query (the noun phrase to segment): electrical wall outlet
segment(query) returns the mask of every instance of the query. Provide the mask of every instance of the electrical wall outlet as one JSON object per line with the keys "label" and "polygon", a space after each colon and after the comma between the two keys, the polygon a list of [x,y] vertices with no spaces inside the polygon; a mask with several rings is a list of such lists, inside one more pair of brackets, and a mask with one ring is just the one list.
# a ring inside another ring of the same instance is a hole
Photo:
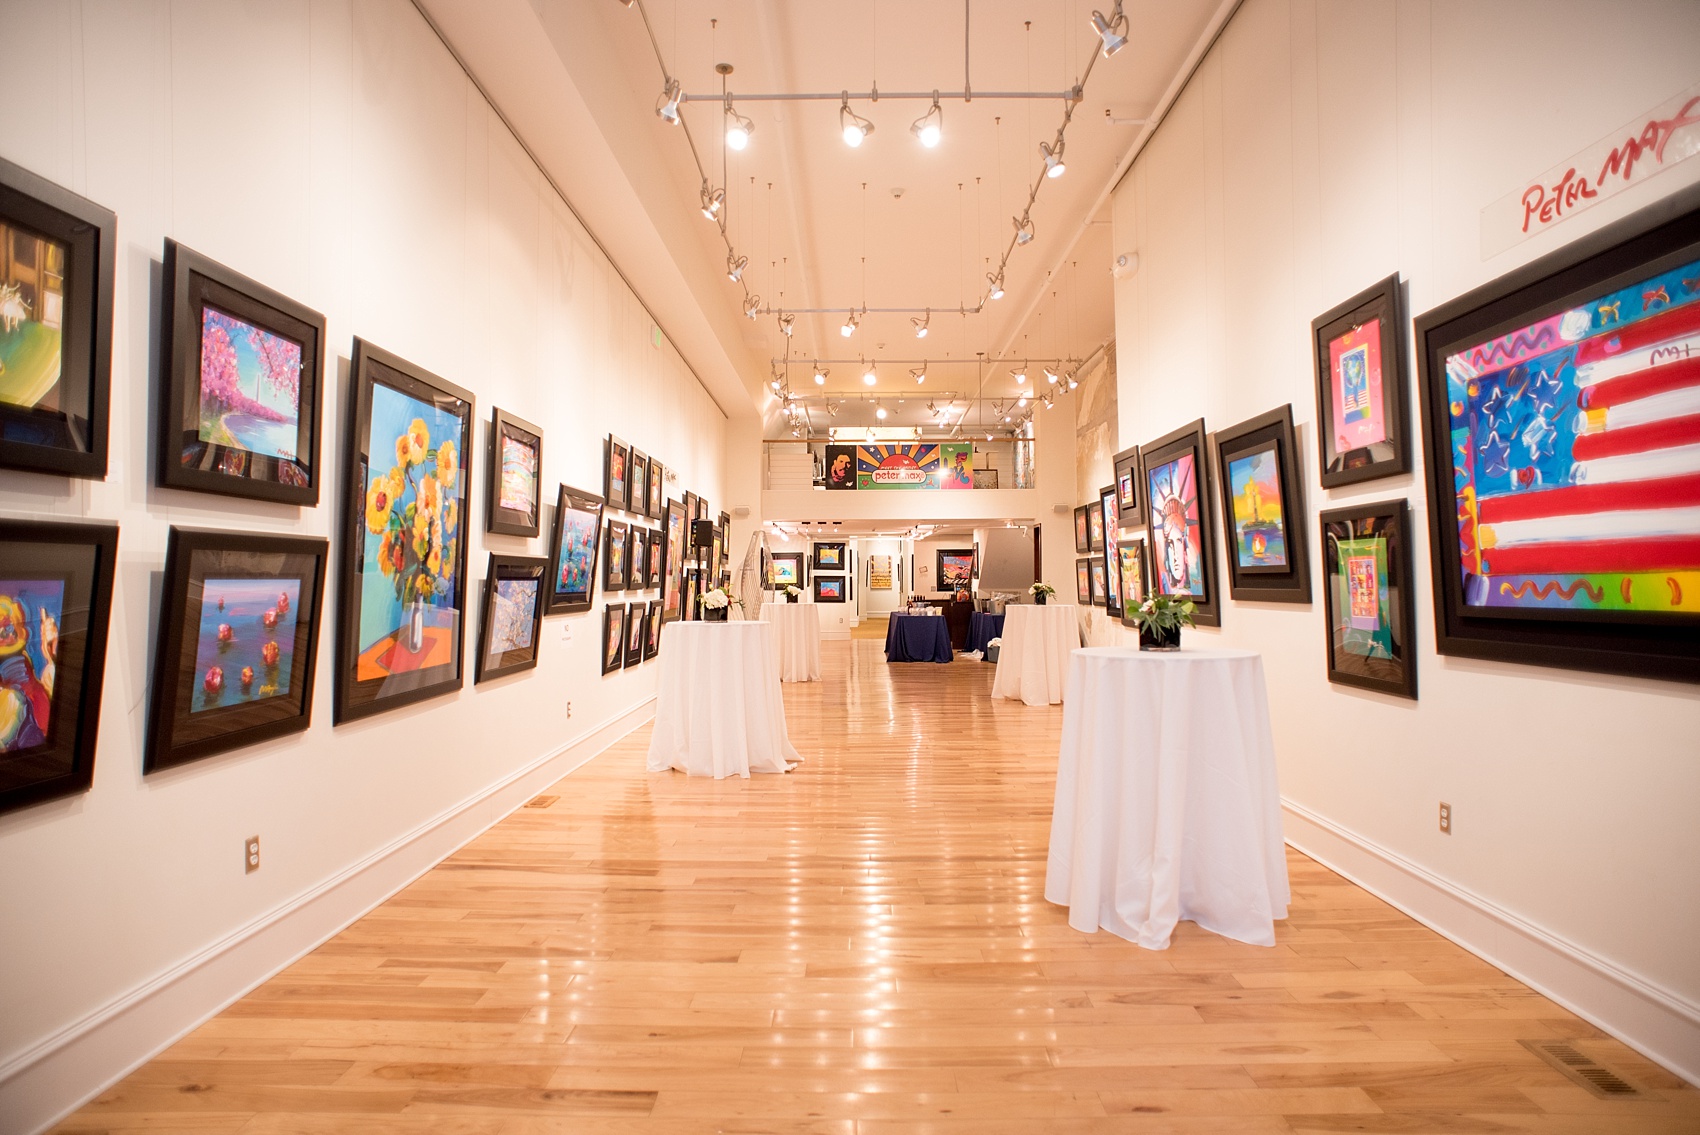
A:
{"label": "electrical wall outlet", "polygon": [[565,716],[569,719],[572,715],[572,704],[569,699],[565,704]]}
{"label": "electrical wall outlet", "polygon": [[1451,834],[1452,826],[1452,806],[1448,803],[1442,801],[1439,805],[1439,830],[1444,834]]}
{"label": "electrical wall outlet", "polygon": [[244,849],[245,873],[252,873],[258,870],[260,866],[260,838],[256,835],[245,840]]}

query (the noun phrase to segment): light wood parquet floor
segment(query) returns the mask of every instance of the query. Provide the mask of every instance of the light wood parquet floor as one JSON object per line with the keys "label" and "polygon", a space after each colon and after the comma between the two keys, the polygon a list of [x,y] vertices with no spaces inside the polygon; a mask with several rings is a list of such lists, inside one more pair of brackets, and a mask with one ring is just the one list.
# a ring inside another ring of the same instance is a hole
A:
{"label": "light wood parquet floor", "polygon": [[[825,643],[826,682],[785,688],[791,732],[807,763],[790,776],[716,782],[643,772],[646,728],[550,789],[553,806],[520,810],[375,911],[147,1064],[61,1125],[61,1132],[662,1135],[680,1132],[870,1135],[1355,1132],[1541,1132],[1642,1135],[1700,1131],[1700,1095],[1574,1016],[1302,856],[1289,854],[1295,904],[1272,949],[1235,944],[1183,923],[1170,950],[1151,953],[1107,934],[1081,935],[1041,896],[1061,710],[989,700],[992,666],[968,662],[887,667],[875,641]],[[1646,1102],[1596,1100],[1516,1043],[1565,1037],[1658,1095]]]}

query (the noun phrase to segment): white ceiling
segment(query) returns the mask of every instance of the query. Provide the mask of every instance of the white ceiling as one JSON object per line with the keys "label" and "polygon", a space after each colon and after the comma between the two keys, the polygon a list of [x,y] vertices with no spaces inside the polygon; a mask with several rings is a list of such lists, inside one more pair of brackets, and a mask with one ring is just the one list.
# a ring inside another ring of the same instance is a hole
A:
{"label": "white ceiling", "polygon": [[[683,114],[712,184],[728,188],[726,238],[749,261],[744,280],[767,306],[832,312],[797,315],[789,378],[817,428],[873,423],[868,396],[882,397],[888,424],[927,424],[926,403],[1015,396],[1009,363],[1050,358],[1086,357],[1114,333],[1107,193],[1153,115],[1178,87],[1237,0],[1128,0],[1129,45],[1111,59],[1097,58],[1067,132],[1067,175],[1045,180],[1031,213],[1037,237],[1009,255],[1004,298],[986,302],[986,273],[997,268],[1067,104],[1060,99],[943,98],[944,138],[936,149],[924,149],[908,127],[928,109],[928,101],[852,101],[853,110],[874,122],[876,131],[857,150],[840,140],[838,102],[736,102],[737,94],[866,91],[962,92],[964,86],[964,4],[953,0],[531,0],[528,12],[469,0],[418,0],[570,197],[585,172],[561,167],[568,149],[539,144],[530,135],[554,128],[538,107],[517,105],[545,84],[516,82],[512,73],[536,68],[539,27],[719,342],[716,360],[736,368],[746,403],[772,418],[769,360],[786,354],[775,317],[743,318],[746,289],[725,279],[726,243],[698,210],[701,181],[684,133],[652,113],[665,81],[643,19],[647,17],[668,70],[690,95],[719,94],[722,62],[739,112],[756,122],[746,151],[725,151],[719,102],[686,102]],[[1092,9],[1114,0],[971,0],[970,76],[973,91],[1066,91],[1096,55]],[[931,307],[930,335],[917,341],[908,315],[870,313],[847,340],[838,332],[850,308]],[[828,384],[815,386],[812,359],[845,359],[831,364]],[[864,386],[859,359],[878,362],[877,384]],[[929,378],[923,387],[907,373],[925,359]],[[828,395],[841,405],[830,422],[822,404]]]}

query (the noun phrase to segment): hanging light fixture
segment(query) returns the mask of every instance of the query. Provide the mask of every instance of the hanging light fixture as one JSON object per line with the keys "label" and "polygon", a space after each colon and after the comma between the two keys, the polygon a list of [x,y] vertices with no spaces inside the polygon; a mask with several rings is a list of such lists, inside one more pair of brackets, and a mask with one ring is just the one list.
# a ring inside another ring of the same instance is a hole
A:
{"label": "hanging light fixture", "polygon": [[655,112],[660,117],[668,124],[675,125],[680,124],[680,104],[682,97],[682,89],[679,79],[669,79],[666,83],[664,90],[658,101]]}
{"label": "hanging light fixture", "polygon": [[883,421],[888,417],[888,413],[884,406],[876,404],[876,408],[875,415],[878,420]]}
{"label": "hanging light fixture", "polygon": [[861,316],[853,309],[848,314],[845,322],[841,327],[841,335],[847,338],[853,335],[858,328]]}
{"label": "hanging light fixture", "polygon": [[922,339],[926,338],[929,332],[930,316],[930,308],[923,317],[911,317],[911,322],[915,329],[915,335],[917,339]]}
{"label": "hanging light fixture", "polygon": [[[1018,385],[1022,385],[1027,382],[1026,363],[1023,363],[1021,366],[1014,368],[1010,371],[1011,376]],[[1025,397],[1025,391],[1022,396]]]}
{"label": "hanging light fixture", "polygon": [[1060,377],[1050,364],[1045,364],[1042,369],[1049,385],[1053,385],[1057,384]]}
{"label": "hanging light fixture", "polygon": [[932,106],[926,114],[912,124],[911,130],[925,148],[936,148],[942,138],[942,111],[939,104],[939,92],[934,90]]}
{"label": "hanging light fixture", "polygon": [[790,313],[786,313],[778,316],[778,323],[780,331],[789,338],[794,335],[794,315]]}
{"label": "hanging light fixture", "polygon": [[[729,251],[727,263],[727,276],[730,281],[736,283],[741,281],[742,274],[748,263],[747,256],[736,256]],[[754,313],[749,313],[752,318]]]}
{"label": "hanging light fixture", "polygon": [[817,362],[813,369],[813,380],[817,386],[824,386],[829,373],[828,369],[822,366]]}
{"label": "hanging light fixture", "polygon": [[865,385],[872,386],[877,383],[877,378],[876,363],[870,362],[865,364],[866,368],[862,377]]}
{"label": "hanging light fixture", "polygon": [[913,369],[909,372],[918,385],[924,383],[927,377],[925,360],[920,367]]}
{"label": "hanging light fixture", "polygon": [[729,93],[725,98],[724,107],[726,122],[725,141],[732,150],[741,151],[746,148],[755,128],[753,121],[737,112],[733,105],[732,98]]}
{"label": "hanging light fixture", "polygon": [[877,435],[875,430],[873,427],[869,427],[866,432],[866,439],[869,443],[873,443],[877,441]]}
{"label": "hanging light fixture", "polygon": [[1016,231],[1015,241],[1018,246],[1026,245],[1034,239],[1034,227],[1029,214],[1025,212],[1018,218],[1012,218],[1012,222]]}
{"label": "hanging light fixture", "polygon": [[996,274],[988,273],[987,277],[989,286],[989,299],[998,300],[1004,297],[1004,278],[1001,268]]}
{"label": "hanging light fixture", "polygon": [[725,189],[712,189],[708,181],[704,179],[700,192],[700,209],[705,218],[714,221],[718,220],[718,216],[724,204],[725,196]]}
{"label": "hanging light fixture", "polygon": [[858,148],[874,130],[874,123],[858,115],[849,107],[847,90],[842,95],[840,118],[841,122],[841,134],[845,144],[853,148]]}
{"label": "hanging light fixture", "polygon": [[1046,176],[1053,179],[1061,177],[1066,171],[1064,160],[1064,140],[1060,130],[1054,146],[1040,142],[1039,148],[1044,158]]}
{"label": "hanging light fixture", "polygon": [[[759,313],[761,302],[759,295],[751,294],[745,298],[743,310],[745,317],[754,320]],[[738,277],[734,276],[732,280],[736,281]],[[729,261],[729,275],[731,266]]]}
{"label": "hanging light fixture", "polygon": [[1094,9],[1090,21],[1091,26],[1102,42],[1102,53],[1105,58],[1111,57],[1127,44],[1125,33],[1127,21],[1121,2],[1118,0],[1108,20],[1100,12]]}

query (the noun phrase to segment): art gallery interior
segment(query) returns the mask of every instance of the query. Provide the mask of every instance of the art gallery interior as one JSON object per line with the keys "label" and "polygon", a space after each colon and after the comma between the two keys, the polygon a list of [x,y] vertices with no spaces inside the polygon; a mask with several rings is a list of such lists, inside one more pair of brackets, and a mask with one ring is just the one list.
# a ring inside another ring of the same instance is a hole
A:
{"label": "art gallery interior", "polygon": [[[0,0],[10,113],[0,114],[0,1041],[0,1131],[1008,1131],[1700,1131],[1700,406],[1687,368],[1700,275],[1700,11],[1690,0],[937,0],[293,0],[273,2]],[[995,669],[957,635],[947,665],[887,662],[879,642],[914,603],[992,614],[1049,582],[1083,646],[1138,654],[1137,605],[1105,598],[1125,548],[1146,592],[1186,566],[1188,530],[1211,582],[1181,646],[1260,658],[1292,910],[1258,946],[1183,921],[1166,951],[1075,928],[1044,882],[1068,705],[993,698]],[[780,684],[793,771],[720,780],[646,769],[670,654],[717,584],[766,609],[791,581],[820,632],[820,681]],[[1202,488],[1174,553],[1154,471],[1183,451]],[[1229,474],[1231,441],[1268,437],[1281,465],[1274,507]],[[1457,369],[1473,343],[1538,360],[1521,331],[1573,350],[1575,369]],[[1593,532],[1641,558],[1541,566]],[[1397,628],[1356,670],[1340,644],[1381,617]],[[58,387],[37,375],[48,333],[63,367]],[[1341,353],[1362,349],[1374,378],[1357,388]],[[1385,449],[1346,440],[1369,415]]]}

